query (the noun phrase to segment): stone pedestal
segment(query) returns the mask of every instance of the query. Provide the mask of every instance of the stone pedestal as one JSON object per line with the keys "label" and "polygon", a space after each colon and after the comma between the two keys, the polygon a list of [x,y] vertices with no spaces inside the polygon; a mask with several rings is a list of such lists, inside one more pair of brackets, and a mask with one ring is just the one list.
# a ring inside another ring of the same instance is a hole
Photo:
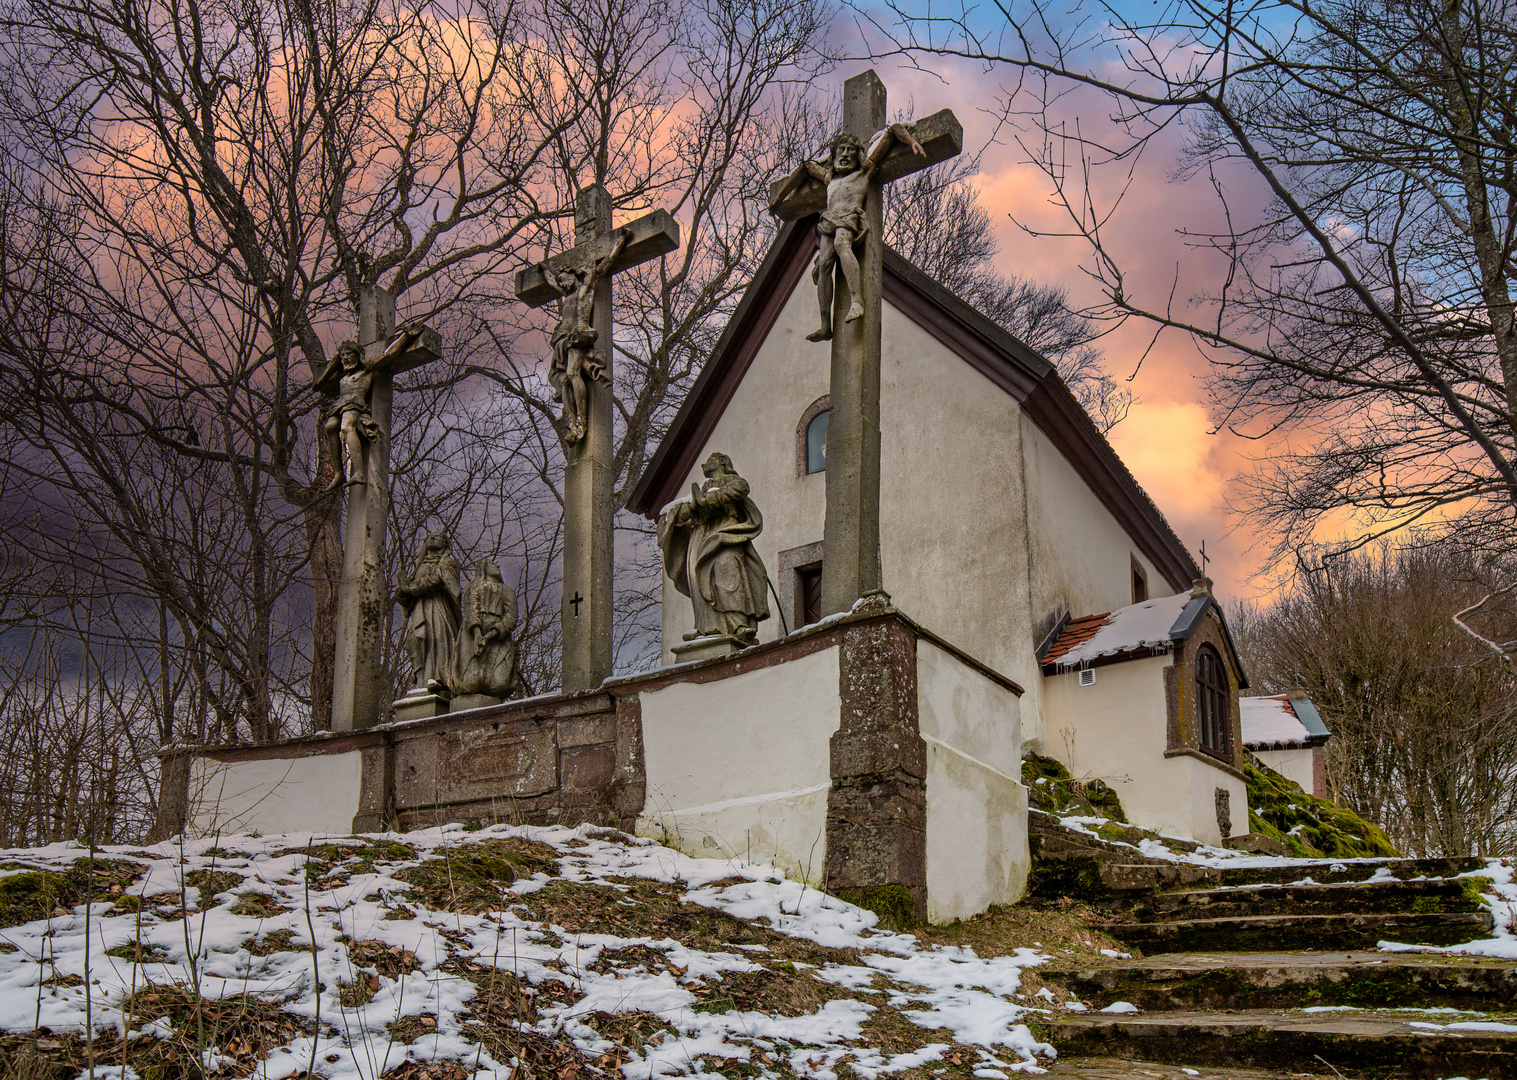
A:
{"label": "stone pedestal", "polygon": [[414,687],[403,697],[395,702],[392,707],[392,723],[431,718],[447,714],[450,710],[450,700],[426,688]]}
{"label": "stone pedestal", "polygon": [[501,704],[505,699],[485,694],[460,694],[451,699],[449,712],[454,713],[488,706]]}
{"label": "stone pedestal", "polygon": [[718,634],[693,638],[671,648],[677,664],[716,658],[732,654],[754,643],[740,640],[727,635]]}

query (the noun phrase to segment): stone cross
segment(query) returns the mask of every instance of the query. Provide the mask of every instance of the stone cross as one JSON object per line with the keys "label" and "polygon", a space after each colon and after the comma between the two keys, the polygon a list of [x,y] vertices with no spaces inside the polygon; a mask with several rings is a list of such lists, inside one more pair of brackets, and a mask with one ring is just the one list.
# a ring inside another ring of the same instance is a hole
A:
{"label": "stone cross", "polygon": [[[389,502],[390,417],[394,374],[439,358],[441,346],[438,332],[426,327],[410,327],[397,336],[394,331],[395,297],[374,286],[360,295],[357,340],[365,368],[371,375],[367,401],[373,436],[360,441],[363,462],[349,461],[351,474],[364,477],[364,483],[350,483],[344,526],[343,561],[337,601],[332,730],[344,732],[377,724],[385,695],[381,683],[381,662],[390,601],[386,572],[385,542]],[[315,384],[318,390],[336,389],[343,372],[335,361]]]}
{"label": "stone cross", "polygon": [[[821,615],[847,611],[859,597],[879,589],[881,291],[883,278],[883,185],[957,155],[962,150],[962,128],[951,110],[944,110],[913,123],[899,125],[923,150],[922,156],[899,137],[870,177],[863,211],[866,229],[858,261],[862,315],[848,320],[854,300],[844,275],[839,272],[833,299],[830,374],[831,413],[827,433],[826,516],[824,529]],[[873,137],[887,127],[886,89],[872,69],[845,81],[842,131],[858,140],[867,152]],[[771,207],[782,220],[794,220],[827,211],[829,185],[814,182],[795,191],[793,180],[780,180],[770,187]]]}
{"label": "stone cross", "polygon": [[613,232],[611,225],[612,202],[605,189],[596,184],[579,193],[575,217],[575,247],[516,273],[516,298],[535,308],[565,296],[553,279],[566,271],[584,273],[605,264],[593,285],[591,316],[595,347],[604,365],[604,378],[585,378],[584,436],[565,439],[565,472],[563,498],[565,521],[561,605],[562,645],[562,692],[596,688],[612,671],[613,488],[615,476],[612,418],[612,275],[678,248],[680,228],[668,213],[659,209]]}

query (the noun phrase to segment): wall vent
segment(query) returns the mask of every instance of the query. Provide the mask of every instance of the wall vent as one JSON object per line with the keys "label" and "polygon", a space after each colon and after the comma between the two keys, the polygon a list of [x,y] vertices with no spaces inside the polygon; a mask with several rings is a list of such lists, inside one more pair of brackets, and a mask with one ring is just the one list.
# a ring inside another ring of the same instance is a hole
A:
{"label": "wall vent", "polygon": [[1096,674],[1093,669],[1088,668],[1079,670],[1079,676],[1078,685],[1082,687],[1095,685],[1096,679]]}

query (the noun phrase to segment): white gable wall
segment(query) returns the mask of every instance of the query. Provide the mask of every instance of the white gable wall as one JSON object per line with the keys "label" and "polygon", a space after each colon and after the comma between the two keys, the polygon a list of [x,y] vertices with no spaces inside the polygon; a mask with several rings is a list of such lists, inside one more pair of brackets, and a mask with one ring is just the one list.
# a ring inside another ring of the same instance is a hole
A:
{"label": "white gable wall", "polygon": [[[1021,708],[1023,743],[1057,756],[1059,748],[1045,740],[1041,703],[1042,681],[1034,652],[1054,615],[1105,612],[1131,602],[1131,559],[1139,557],[1153,597],[1172,591],[1107,509],[1012,398],[887,302],[882,306],[882,584],[902,612],[1025,687]],[[797,476],[796,427],[807,406],[829,391],[829,344],[805,341],[816,320],[815,297],[808,275],[792,293],[696,460],[718,449],[730,455],[766,520],[756,548],[779,591],[778,553],[823,540],[826,473]],[[691,604],[664,578],[663,663],[673,663],[672,647],[692,625]],[[778,611],[759,628],[761,641],[781,636]],[[698,464],[686,478],[684,490],[702,478]]]}

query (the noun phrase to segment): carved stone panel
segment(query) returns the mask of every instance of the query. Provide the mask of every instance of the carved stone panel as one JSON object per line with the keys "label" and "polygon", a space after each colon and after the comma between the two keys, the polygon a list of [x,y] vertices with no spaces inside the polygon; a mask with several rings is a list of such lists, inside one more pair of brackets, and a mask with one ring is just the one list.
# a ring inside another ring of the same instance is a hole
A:
{"label": "carved stone panel", "polygon": [[474,730],[461,732],[451,747],[455,754],[449,774],[451,781],[444,802],[482,797],[482,791],[517,797],[539,795],[555,790],[559,785],[559,769],[555,733],[551,727],[512,733]]}

